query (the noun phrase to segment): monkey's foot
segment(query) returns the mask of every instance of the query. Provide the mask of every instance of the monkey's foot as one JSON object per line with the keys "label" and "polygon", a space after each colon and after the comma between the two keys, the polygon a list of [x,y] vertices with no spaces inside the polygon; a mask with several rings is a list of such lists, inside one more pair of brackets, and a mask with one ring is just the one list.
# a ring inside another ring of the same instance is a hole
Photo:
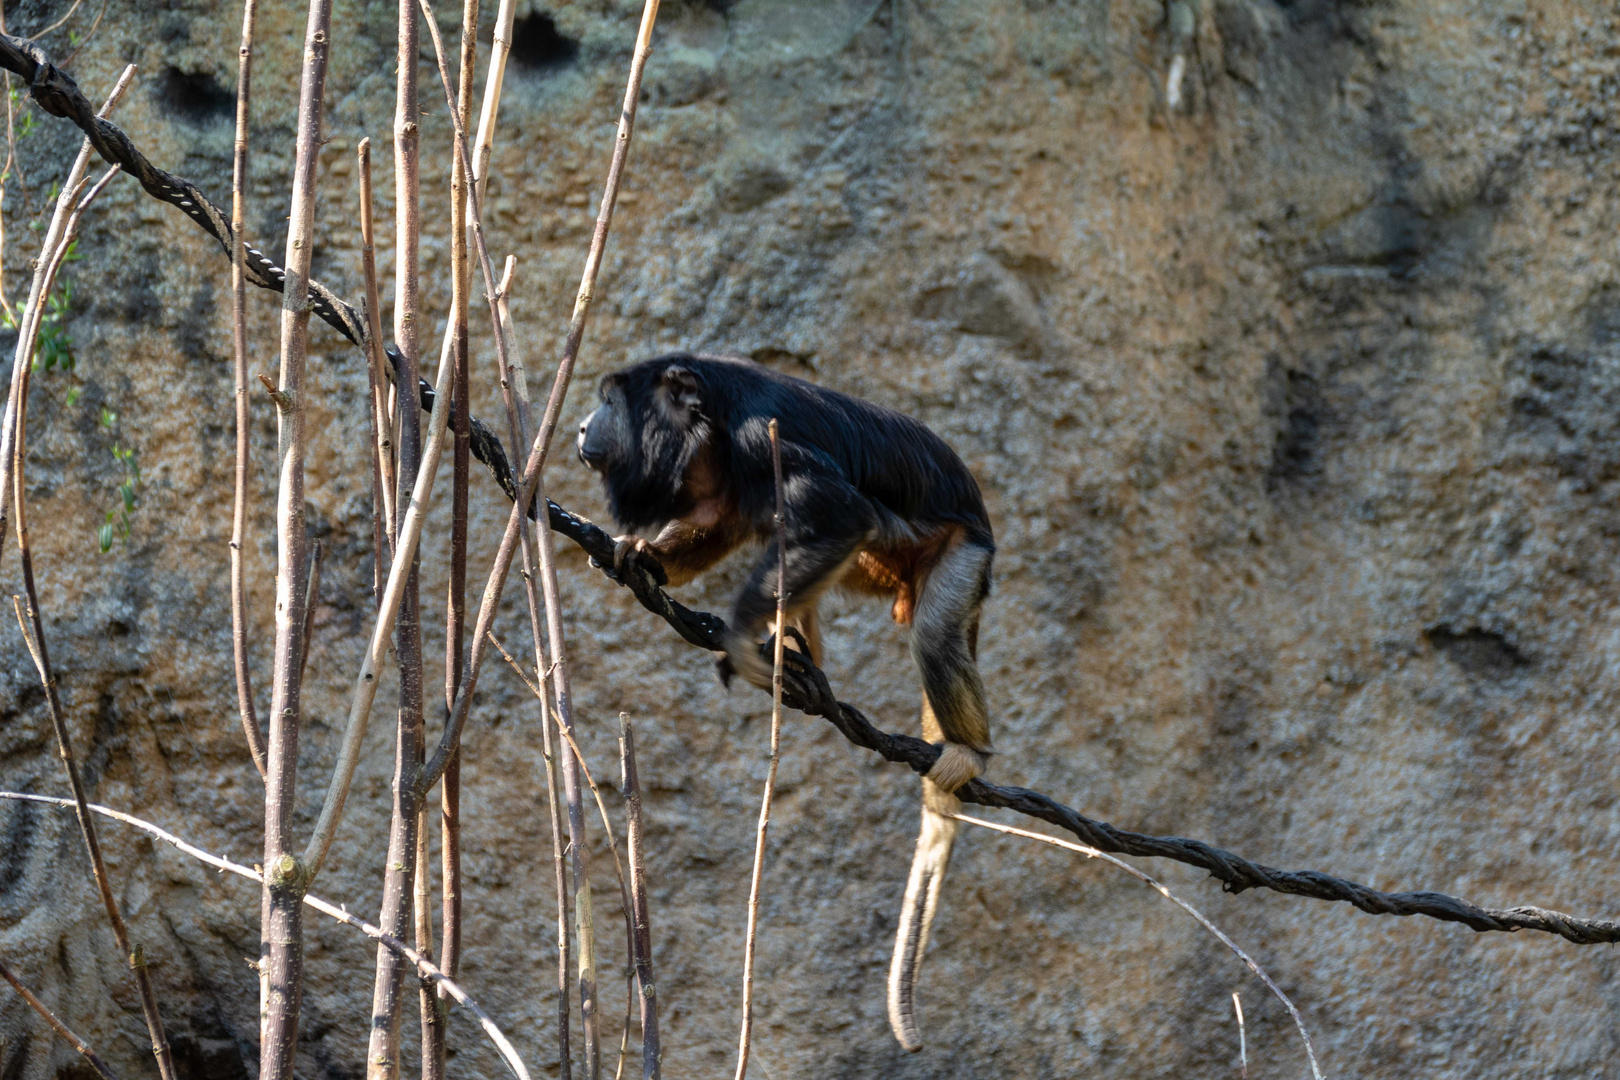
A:
{"label": "monkey's foot", "polygon": [[[775,639],[774,634],[765,641],[755,646],[750,650],[746,644],[716,655],[716,671],[722,685],[729,689],[732,677],[739,675],[755,686],[769,688],[773,680]],[[784,674],[789,675],[804,672],[815,667],[809,657],[810,649],[807,639],[797,628],[790,626],[784,631],[793,644],[794,648],[784,648]]]}

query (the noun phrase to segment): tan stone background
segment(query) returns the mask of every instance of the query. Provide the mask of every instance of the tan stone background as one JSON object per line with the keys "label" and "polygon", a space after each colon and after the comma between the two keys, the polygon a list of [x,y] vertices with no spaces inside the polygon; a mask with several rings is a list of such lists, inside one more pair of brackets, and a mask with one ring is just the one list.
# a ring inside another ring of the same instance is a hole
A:
{"label": "tan stone background", "polygon": [[[982,658],[996,723],[995,779],[1037,787],[1122,827],[1200,837],[1273,864],[1593,915],[1620,911],[1615,713],[1620,645],[1620,301],[1615,268],[1620,20],[1597,0],[1201,0],[1184,113],[1163,107],[1170,30],[1159,0],[666,0],[626,190],[568,419],[581,416],[598,373],[665,347],[728,349],[919,415],[955,444],[983,484],[1001,545]],[[1243,991],[1254,1077],[1306,1075],[1285,1014],[1214,940],[1137,882],[1048,848],[977,832],[960,844],[920,997],[927,1049],[902,1056],[883,1021],[883,979],[917,813],[915,781],[799,717],[790,719],[764,906],[755,1077],[1235,1077],[1233,989]],[[226,573],[232,433],[226,262],[193,225],[120,180],[87,225],[68,324],[79,366],[34,380],[28,486],[52,650],[94,794],[239,859],[259,850],[260,788],[235,726]],[[1612,950],[1391,918],[1279,895],[1224,895],[1198,872],[1151,867],[1255,953],[1300,1005],[1335,1078],[1620,1076],[1620,969]],[[766,698],[718,688],[707,660],[608,587],[571,548],[561,561],[586,752],[608,777],[619,709],[640,722],[667,1076],[722,1075],[734,1054],[743,908],[766,729]],[[508,85],[490,195],[493,250],[518,253],[521,348],[538,370],[556,357],[602,179],[639,3],[595,0],[523,8],[528,35]],[[509,670],[488,668],[466,742],[467,983],[544,1075],[555,1075],[549,863],[536,710]],[[256,1070],[255,891],[106,825],[112,871],[154,968],[187,1077],[248,1077]],[[69,816],[0,806],[0,951],[128,1077],[153,1075],[132,987],[114,953]],[[227,200],[239,7],[211,0],[116,1],[69,68],[98,101],[126,60],[143,69],[119,119],[153,158]],[[325,328],[315,334],[310,514],[326,550],[298,804],[312,821],[367,628],[370,546],[360,356]],[[337,3],[317,273],[352,298],[359,296],[353,146],[365,134],[378,141],[380,218],[391,222],[392,4]],[[362,1075],[372,954],[350,929],[311,921],[301,1076]],[[250,236],[281,251],[303,4],[272,2],[260,12]],[[913,724],[917,680],[880,603],[829,604],[830,671],[841,694],[892,728]],[[0,784],[63,794],[42,700],[15,629],[0,629]],[[369,914],[379,901],[390,753],[379,725],[320,893]],[[272,590],[271,409],[260,397],[253,575],[259,690],[267,693]],[[73,1055],[8,994],[0,998],[0,1078],[79,1077]],[[447,306],[445,110],[423,64],[432,312]],[[121,477],[112,443],[135,447],[145,480],[128,545],[100,556],[94,537]],[[18,144],[34,210],[77,144],[71,128],[46,118]],[[33,244],[15,183],[7,187],[6,290],[20,297]],[[481,474],[473,492],[475,580],[487,566],[505,508]],[[452,1074],[495,1077],[502,1069],[473,1025],[456,1015]],[[562,503],[598,517],[603,505],[583,469],[564,456],[550,478]],[[256,369],[273,371],[275,302],[250,296]],[[623,945],[604,915],[604,1010],[619,1012]],[[24,33],[55,21],[66,0],[19,0],[5,14]],[[731,564],[686,591],[699,606],[722,608],[740,568]],[[477,331],[478,409],[498,417],[487,330]],[[428,544],[424,592],[432,623],[443,601],[443,540]],[[597,911],[617,896],[596,830]],[[524,640],[516,589],[499,625]]]}

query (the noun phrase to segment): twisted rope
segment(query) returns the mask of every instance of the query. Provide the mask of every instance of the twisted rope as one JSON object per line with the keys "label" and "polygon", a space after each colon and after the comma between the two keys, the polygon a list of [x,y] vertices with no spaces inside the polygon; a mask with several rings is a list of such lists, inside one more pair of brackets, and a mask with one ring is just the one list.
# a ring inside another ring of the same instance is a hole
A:
{"label": "twisted rope", "polygon": [[[1532,930],[1554,934],[1577,944],[1620,942],[1620,920],[1580,918],[1550,909],[1527,905],[1504,909],[1484,908],[1444,893],[1428,891],[1385,892],[1322,872],[1281,870],[1252,861],[1199,840],[1134,833],[1090,818],[1036,791],[974,780],[956,792],[962,802],[1011,810],[1055,825],[1095,848],[1112,854],[1169,859],[1205,870],[1233,894],[1254,888],[1348,904],[1370,914],[1426,917],[1463,924],[1478,932]],[[848,741],[926,775],[941,752],[939,747],[909,735],[881,731],[857,708],[836,699],[823,672],[792,652],[793,665],[784,677],[784,704],[830,721]],[[628,588],[643,606],[666,621],[690,644],[713,651],[723,650],[725,622],[713,614],[690,610],[669,597],[655,582],[639,571],[613,572],[614,539],[603,529],[547,500],[552,529],[572,539],[610,579]]]}
{"label": "twisted rope", "polygon": [[[1581,918],[1532,905],[1492,910],[1440,892],[1386,892],[1318,871],[1291,871],[1272,868],[1198,840],[1135,833],[1090,818],[1036,791],[975,780],[957,791],[962,802],[1012,810],[1066,830],[1093,847],[1114,854],[1169,859],[1206,870],[1233,894],[1254,888],[1348,904],[1370,914],[1425,917],[1464,924],[1478,932],[1532,930],[1554,934],[1577,944],[1620,942],[1620,920]],[[72,78],[50,63],[48,56],[34,43],[0,33],[0,66],[22,77],[42,110],[75,123],[104,161],[121,166],[152,196],[179,209],[213,237],[229,259],[233,240],[227,215],[191,182],[152,165],[117,125],[99,118]],[[574,541],[611,580],[630,589],[640,604],[664,620],[691,646],[721,652],[727,626],[718,616],[684,607],[638,569],[619,575],[613,568],[614,539],[599,526],[546,500],[552,529]],[[835,698],[824,673],[793,653],[795,659],[784,680],[784,704],[830,721],[850,742],[926,775],[941,749],[916,737],[879,730],[860,710]],[[362,350],[367,346],[366,323],[355,308],[312,279],[308,298],[312,311]],[[511,500],[517,497],[509,461],[497,436],[473,417],[471,449]],[[256,248],[246,244],[246,277],[257,287],[283,292],[285,272]],[[418,389],[422,409],[432,410],[434,389],[423,379]],[[388,355],[397,372],[398,353],[389,348]]]}
{"label": "twisted rope", "polygon": [[[26,39],[0,34],[0,66],[24,79],[37,105],[50,115],[68,120],[81,130],[99,156],[136,179],[147,194],[180,210],[218,243],[227,260],[231,258],[234,237],[228,214],[190,181],[153,165],[118,125],[96,116],[96,110],[71,77],[52,64],[44,50]],[[368,344],[367,323],[361,313],[318,281],[310,279],[308,301],[310,310],[364,352]],[[485,465],[510,500],[516,498],[509,460],[497,435],[475,416],[470,419],[470,451]],[[256,287],[279,293],[285,290],[285,271],[251,243],[245,243],[245,278]],[[436,392],[427,380],[419,379],[418,394],[422,410],[431,411]],[[401,358],[396,349],[387,346],[391,377],[396,383]],[[453,403],[451,425],[458,403]]]}

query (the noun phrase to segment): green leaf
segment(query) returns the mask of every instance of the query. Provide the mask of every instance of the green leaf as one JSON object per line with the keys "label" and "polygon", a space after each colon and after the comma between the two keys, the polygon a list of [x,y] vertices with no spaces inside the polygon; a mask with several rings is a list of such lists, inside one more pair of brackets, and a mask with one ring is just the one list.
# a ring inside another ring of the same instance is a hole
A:
{"label": "green leaf", "polygon": [[113,535],[113,525],[109,522],[100,527],[98,534],[100,549],[102,553],[106,553],[110,551],[112,545]]}

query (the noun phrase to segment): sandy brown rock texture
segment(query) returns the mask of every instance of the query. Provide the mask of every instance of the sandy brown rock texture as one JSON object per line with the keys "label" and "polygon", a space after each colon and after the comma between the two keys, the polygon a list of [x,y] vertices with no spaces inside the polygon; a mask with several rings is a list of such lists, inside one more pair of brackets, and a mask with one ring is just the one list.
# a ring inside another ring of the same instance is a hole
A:
{"label": "sandy brown rock texture", "polygon": [[[994,712],[995,780],[1035,787],[1125,828],[1203,838],[1270,864],[1594,916],[1620,912],[1620,682],[1620,287],[1615,236],[1620,233],[1620,21],[1599,0],[1200,0],[1172,15],[1160,0],[665,0],[626,186],[564,431],[585,414],[602,371],[676,346],[728,351],[913,413],[950,439],[982,483],[1000,544],[980,656]],[[1208,934],[1140,883],[1066,853],[978,830],[960,842],[920,992],[923,1053],[902,1055],[885,1025],[883,979],[917,818],[917,782],[813,721],[790,717],[766,878],[753,1076],[776,1078],[1236,1077],[1235,989],[1243,993],[1251,1076],[1306,1076],[1303,1051],[1283,1009]],[[228,264],[192,223],[120,180],[87,222],[66,323],[77,366],[33,379],[28,490],[51,648],[93,794],[246,862],[258,852],[262,794],[234,716],[227,573],[232,443]],[[1254,953],[1302,1009],[1330,1077],[1585,1078],[1620,1076],[1620,963],[1611,949],[1392,918],[1275,894],[1226,895],[1197,871],[1149,866]],[[598,777],[613,778],[618,711],[639,723],[667,1076],[728,1076],[735,1050],[744,903],[768,722],[764,695],[720,689],[708,663],[563,546],[560,562],[585,750]],[[524,3],[488,197],[492,251],[520,257],[513,307],[538,394],[558,353],[603,180],[639,3]],[[467,986],[515,1039],[537,1076],[556,1076],[553,907],[537,708],[509,669],[487,667],[466,742]],[[153,966],[184,1077],[255,1076],[257,891],[105,824],[111,873]],[[70,815],[0,804],[0,953],[128,1078],[153,1075],[132,983],[113,949]],[[312,824],[369,624],[370,530],[362,357],[323,327],[311,363],[310,518],[325,550],[297,805]],[[126,61],[142,71],[118,118],[152,158],[227,200],[239,7],[214,0],[115,1],[67,67],[98,101]],[[377,142],[379,220],[390,223],[394,6],[338,0],[315,269],[345,296],[360,297],[354,145]],[[363,1075],[373,952],[351,930],[311,918],[299,1071],[312,1080]],[[264,4],[255,85],[250,238],[278,255],[284,239],[302,4]],[[919,686],[883,604],[835,597],[825,608],[833,685],[887,727],[913,730]],[[342,834],[316,892],[374,917],[380,894],[390,763],[386,689]],[[15,628],[0,629],[0,787],[65,794],[41,694]],[[71,127],[38,115],[16,144],[28,190],[6,185],[6,295],[21,298],[36,236],[25,228],[78,145]],[[267,700],[273,582],[272,406],[258,396],[251,572],[256,676]],[[429,340],[448,306],[447,119],[424,55]],[[9,991],[0,995],[0,1078],[87,1075]],[[607,1040],[617,1047],[624,958],[601,828],[592,838]],[[124,474],[113,447],[134,448],[143,479],[128,541],[102,556],[95,540]],[[473,581],[481,584],[507,511],[481,472],[473,486]],[[562,504],[599,518],[603,502],[584,468],[560,453],[547,481]],[[455,1015],[452,1076],[503,1075],[476,1026]],[[477,411],[500,417],[488,326],[473,320]],[[276,298],[250,294],[255,370],[274,370]],[[426,547],[424,609],[442,620],[446,510]],[[67,12],[66,0],[18,0],[5,14],[12,31],[37,31]],[[680,594],[721,611],[745,564],[735,559]],[[60,57],[90,28],[95,0],[42,42]],[[527,640],[520,592],[509,584],[498,630],[512,646]],[[1188,60],[1178,109],[1164,89],[1176,44]],[[429,634],[430,688],[442,675],[443,642]],[[19,592],[14,542],[0,575]]]}

